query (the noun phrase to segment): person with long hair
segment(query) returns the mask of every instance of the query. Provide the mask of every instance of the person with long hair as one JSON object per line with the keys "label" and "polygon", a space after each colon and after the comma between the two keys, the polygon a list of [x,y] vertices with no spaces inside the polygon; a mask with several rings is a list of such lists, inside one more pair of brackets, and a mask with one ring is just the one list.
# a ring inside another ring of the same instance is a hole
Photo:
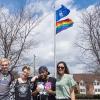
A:
{"label": "person with long hair", "polygon": [[59,63],[58,61],[57,68],[57,74],[56,89],[56,100],[75,100],[75,97],[74,88],[76,85],[76,83],[72,76],[69,72],[69,70],[65,62],[64,61],[60,61]]}

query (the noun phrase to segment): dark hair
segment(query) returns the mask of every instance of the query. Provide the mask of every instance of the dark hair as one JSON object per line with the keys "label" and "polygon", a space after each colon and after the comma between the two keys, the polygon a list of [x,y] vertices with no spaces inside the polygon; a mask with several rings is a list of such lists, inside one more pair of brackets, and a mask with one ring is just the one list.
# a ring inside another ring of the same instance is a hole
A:
{"label": "dark hair", "polygon": [[22,68],[22,72],[23,71],[26,69],[30,71],[30,67],[26,65]]}
{"label": "dark hair", "polygon": [[[57,67],[60,65],[58,64],[63,64],[65,69],[65,72],[63,73],[69,74],[70,73],[66,63],[63,61],[61,61],[57,63]],[[57,74],[60,74],[58,72],[57,70]]]}
{"label": "dark hair", "polygon": [[51,73],[49,72],[47,67],[45,66],[40,66],[38,70],[39,74],[40,73],[45,71],[48,72],[48,75]]}

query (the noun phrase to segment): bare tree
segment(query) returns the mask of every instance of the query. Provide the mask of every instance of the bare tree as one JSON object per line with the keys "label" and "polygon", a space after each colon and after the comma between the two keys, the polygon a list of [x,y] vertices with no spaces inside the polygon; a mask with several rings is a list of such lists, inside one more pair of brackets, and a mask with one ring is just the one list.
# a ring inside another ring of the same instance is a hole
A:
{"label": "bare tree", "polygon": [[33,43],[32,44],[32,40],[29,39],[29,36],[34,28],[40,21],[40,19],[38,22],[38,18],[36,13],[35,15],[36,12],[32,13],[30,11],[26,11],[26,9],[24,9],[20,10],[20,12],[13,14],[6,12],[5,13],[4,7],[1,7],[0,10],[0,54],[2,57],[9,58],[11,60],[12,64],[12,69],[17,65],[22,55],[22,51],[23,53],[26,49],[30,49],[29,48]]}
{"label": "bare tree", "polygon": [[[94,70],[94,72],[97,72],[100,71],[100,3],[99,3],[87,11],[86,11],[84,13],[82,13],[82,17],[81,17],[82,24],[81,24],[82,25],[81,28],[82,30],[81,31],[82,34],[81,34],[81,38],[82,40],[80,44],[77,45],[84,50],[85,53],[84,52],[85,56],[88,56],[88,59],[91,59],[91,62],[92,62],[90,66],[93,67]],[[94,64],[92,64],[93,62]],[[94,67],[92,65],[94,65]],[[81,43],[82,43],[82,44]]]}

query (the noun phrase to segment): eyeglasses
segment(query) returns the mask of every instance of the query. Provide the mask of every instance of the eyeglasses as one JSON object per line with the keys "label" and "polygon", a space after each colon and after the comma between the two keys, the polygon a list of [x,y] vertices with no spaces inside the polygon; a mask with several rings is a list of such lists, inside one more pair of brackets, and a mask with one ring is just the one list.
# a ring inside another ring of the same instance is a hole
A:
{"label": "eyeglasses", "polygon": [[8,64],[3,64],[0,66],[8,66]]}
{"label": "eyeglasses", "polygon": [[66,67],[59,66],[58,65],[57,69],[62,69],[62,70]]}

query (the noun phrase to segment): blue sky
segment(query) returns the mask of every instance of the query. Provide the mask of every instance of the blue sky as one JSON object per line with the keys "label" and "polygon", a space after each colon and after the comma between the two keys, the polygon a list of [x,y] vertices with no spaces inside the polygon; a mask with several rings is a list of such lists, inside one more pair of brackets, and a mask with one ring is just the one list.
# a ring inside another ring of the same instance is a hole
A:
{"label": "blue sky", "polygon": [[[27,1],[30,1],[28,0],[0,0],[0,5],[4,5],[5,6],[11,10],[16,10],[22,7],[26,4]],[[98,0],[73,0],[73,5],[77,6],[79,9],[85,8],[88,7],[88,6],[96,3],[100,1]],[[46,2],[51,0],[44,0]],[[29,0],[32,1],[33,3],[34,0]],[[41,1],[43,0],[39,0]]]}
{"label": "blue sky", "polygon": [[0,0],[0,5],[2,5],[6,7],[12,11],[17,10],[22,7],[26,4],[26,0]]}
{"label": "blue sky", "polygon": [[74,0],[74,4],[80,9],[85,8],[98,2],[100,2],[100,0]]}
{"label": "blue sky", "polygon": [[[54,0],[40,0],[41,1],[38,3],[35,2],[39,1],[39,0],[0,0],[0,5],[4,5],[6,9],[7,8],[11,10],[9,11],[15,11],[15,12],[26,4],[26,5],[29,4],[29,1],[30,1],[30,5],[27,7],[30,7],[33,12],[37,11],[41,16],[40,12],[41,13],[43,13],[42,15],[47,15],[39,25],[34,29],[33,28],[33,33],[40,33],[35,36],[33,37],[40,42],[39,46],[36,48],[31,49],[26,56],[27,59],[33,63],[33,56],[35,53],[36,57],[36,66],[44,65],[49,66],[49,67],[52,73],[54,70],[54,45],[53,41],[54,42],[53,38],[54,34],[54,13],[51,9],[51,7],[54,3]],[[67,30],[63,31],[56,36],[56,44],[57,48],[56,50],[57,58],[58,62],[59,60],[63,60],[70,66],[70,70],[74,73],[81,72],[83,72],[84,68],[83,69],[84,65],[80,62],[79,62],[78,58],[77,58],[79,54],[77,54],[77,53],[81,52],[77,50],[73,44],[73,43],[77,41],[74,40],[78,40],[75,38],[79,35],[76,34],[79,34],[78,25],[76,24],[80,23],[79,16],[77,16],[81,14],[81,12],[85,11],[90,7],[96,3],[100,1],[98,0],[56,0],[59,2],[57,8],[61,3],[63,4],[71,10],[70,14],[67,16],[72,19],[74,23],[73,27],[72,27]],[[32,7],[35,5],[33,5],[34,3],[37,8]],[[84,11],[83,8],[86,8]],[[32,36],[31,38],[33,38]]]}

